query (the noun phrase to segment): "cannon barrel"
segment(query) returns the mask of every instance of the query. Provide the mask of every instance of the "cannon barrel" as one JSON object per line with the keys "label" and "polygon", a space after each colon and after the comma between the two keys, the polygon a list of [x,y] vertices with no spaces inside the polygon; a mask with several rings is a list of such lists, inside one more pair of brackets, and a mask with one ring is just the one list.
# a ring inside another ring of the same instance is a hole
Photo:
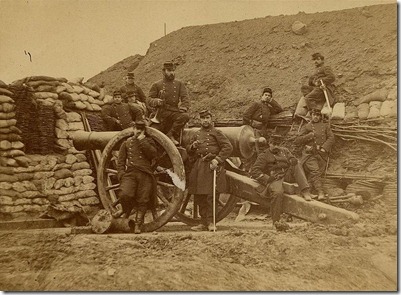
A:
{"label": "cannon barrel", "polygon": [[[254,145],[256,141],[253,129],[249,126],[242,126],[240,127],[218,127],[217,129],[221,130],[227,137],[233,146],[233,151],[232,156],[236,157],[251,158],[255,151]],[[102,150],[112,138],[118,134],[118,131],[104,132],[96,132],[76,131],[72,136],[74,146],[78,150]],[[182,146],[187,146],[194,134],[200,128],[189,128],[183,130],[182,139]]]}

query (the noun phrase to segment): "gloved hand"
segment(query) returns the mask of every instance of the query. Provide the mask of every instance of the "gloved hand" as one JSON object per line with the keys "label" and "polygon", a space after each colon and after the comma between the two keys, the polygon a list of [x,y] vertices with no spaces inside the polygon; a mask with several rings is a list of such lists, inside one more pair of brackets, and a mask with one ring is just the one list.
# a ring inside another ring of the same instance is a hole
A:
{"label": "gloved hand", "polygon": [[197,140],[193,142],[191,146],[191,149],[197,149],[199,145],[200,141],[199,143],[199,140]]}
{"label": "gloved hand", "polygon": [[215,159],[213,159],[212,161],[211,159],[210,168],[212,170],[216,170],[218,167],[219,162]]}
{"label": "gloved hand", "polygon": [[179,111],[183,113],[183,112],[187,112],[189,110],[185,107],[180,106],[179,109]]}
{"label": "gloved hand", "polygon": [[259,178],[258,181],[264,185],[266,186],[272,182],[273,180],[274,182],[274,178],[271,177],[266,174],[264,174],[263,177]]}
{"label": "gloved hand", "polygon": [[139,140],[141,140],[145,138],[145,134],[144,133],[140,133],[142,134],[138,134],[140,135],[136,138]]}

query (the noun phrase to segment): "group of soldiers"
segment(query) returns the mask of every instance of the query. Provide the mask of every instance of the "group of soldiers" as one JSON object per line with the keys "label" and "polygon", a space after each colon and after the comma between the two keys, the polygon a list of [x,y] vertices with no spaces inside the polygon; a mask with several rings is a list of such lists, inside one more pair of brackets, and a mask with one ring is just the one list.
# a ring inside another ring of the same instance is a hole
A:
{"label": "group of soldiers", "polygon": [[[128,217],[136,206],[135,233],[140,233],[146,210],[156,205],[156,180],[154,174],[154,160],[157,154],[156,144],[146,132],[146,126],[150,125],[166,134],[175,145],[179,145],[183,128],[190,118],[188,112],[189,102],[187,90],[184,83],[175,79],[175,64],[169,61],[164,63],[162,69],[163,79],[152,84],[148,99],[139,86],[134,83],[134,73],[128,73],[125,86],[113,93],[113,102],[102,109],[102,117],[109,130],[122,130],[132,126],[134,135],[126,140],[120,147],[117,168],[120,185],[118,196],[122,209],[113,214],[115,218],[122,216]],[[293,144],[304,145],[302,156],[298,159],[285,147],[280,146],[276,136],[268,134],[268,121],[271,115],[283,111],[282,107],[273,99],[273,91],[267,87],[263,89],[260,102],[255,102],[243,114],[243,124],[254,127],[257,135],[268,139],[266,147],[258,156],[248,172],[253,179],[266,186],[266,191],[271,199],[271,216],[276,229],[282,215],[283,181],[296,182],[301,190],[301,195],[307,202],[316,196],[311,194],[313,188],[317,192],[318,200],[324,199],[325,195],[321,179],[327,162],[327,158],[334,141],[334,137],[329,125],[323,122],[320,110],[323,106],[321,88],[317,81],[324,80],[328,86],[334,81],[331,70],[323,65],[324,57],[317,53],[311,56],[316,66],[316,73],[309,80],[309,94],[303,86],[304,99],[311,121],[302,128]],[[194,195],[194,201],[199,207],[201,223],[191,229],[198,231],[216,231],[213,208],[216,201],[213,197],[213,193],[219,194],[227,191],[224,164],[226,159],[231,155],[233,148],[228,138],[218,129],[214,127],[213,116],[209,109],[199,112],[201,127],[190,140],[188,145],[184,147],[192,163],[188,179],[188,194]]]}

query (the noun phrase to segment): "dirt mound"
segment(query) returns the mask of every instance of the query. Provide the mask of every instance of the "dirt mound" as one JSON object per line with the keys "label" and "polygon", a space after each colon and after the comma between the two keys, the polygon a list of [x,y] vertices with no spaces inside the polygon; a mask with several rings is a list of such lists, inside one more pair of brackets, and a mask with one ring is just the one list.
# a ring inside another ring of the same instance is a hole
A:
{"label": "dirt mound", "polygon": [[[305,78],[313,72],[314,67],[311,61],[311,53],[320,52],[326,57],[326,64],[332,66],[337,76],[337,91],[340,101],[352,101],[377,89],[394,87],[397,82],[397,4],[387,4],[330,12],[309,14],[303,13],[287,16],[268,16],[264,18],[209,25],[185,27],[151,43],[147,53],[135,69],[137,82],[147,94],[151,84],[161,77],[161,65],[166,60],[173,60],[178,63],[177,78],[186,82],[191,94],[191,113],[207,106],[216,111],[219,117],[241,117],[243,110],[251,101],[259,99],[261,88],[266,85],[272,87],[275,97],[286,107],[293,107],[301,96],[300,88]],[[110,91],[122,85],[123,67],[130,64],[128,58],[125,63],[116,65],[91,79],[96,82],[104,81]],[[292,26],[296,20],[306,24],[306,34],[298,35],[293,33]]]}

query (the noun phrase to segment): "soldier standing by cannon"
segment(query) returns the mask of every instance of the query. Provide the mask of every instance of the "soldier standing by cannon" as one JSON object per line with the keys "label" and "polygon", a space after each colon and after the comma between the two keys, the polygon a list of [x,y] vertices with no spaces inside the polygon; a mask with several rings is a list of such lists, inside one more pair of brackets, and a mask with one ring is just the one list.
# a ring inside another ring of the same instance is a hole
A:
{"label": "soldier standing by cannon", "polygon": [[147,209],[156,205],[156,180],[153,174],[152,165],[152,161],[157,155],[157,151],[155,143],[152,138],[148,137],[145,131],[146,122],[142,120],[136,121],[133,128],[134,135],[123,142],[119,150],[117,166],[117,174],[120,184],[119,200],[123,209],[112,215],[116,218],[124,214],[127,219],[136,204],[137,209],[134,233],[141,233],[141,228],[144,221],[144,217]]}
{"label": "soldier standing by cannon", "polygon": [[268,126],[268,121],[271,115],[279,113],[283,111],[282,107],[273,99],[272,92],[271,88],[265,87],[262,92],[261,98],[259,102],[255,102],[244,112],[243,117],[243,125],[249,125],[255,128],[259,136],[266,136],[266,130]]}
{"label": "soldier standing by cannon", "polygon": [[306,104],[306,107],[309,111],[313,109],[317,109],[321,110],[326,102],[326,98],[322,87],[326,87],[329,99],[329,102],[332,107],[334,100],[334,85],[332,84],[335,80],[335,76],[330,66],[324,66],[324,56],[319,53],[315,53],[312,55],[312,59],[315,65],[316,69],[315,73],[309,77],[308,84],[301,87],[301,91],[304,96],[304,103],[302,97],[299,103],[297,109],[301,108],[300,104]]}
{"label": "soldier standing by cannon", "polygon": [[187,90],[184,83],[175,79],[175,64],[170,61],[163,63],[163,79],[154,83],[151,87],[149,94],[149,106],[156,109],[156,113],[151,121],[157,124],[151,126],[166,134],[172,141],[175,145],[179,144],[180,133],[184,126],[189,120],[188,108],[189,104]]}
{"label": "soldier standing by cannon", "polygon": [[303,152],[302,150],[301,164],[305,170],[307,176],[310,184],[315,188],[318,194],[318,200],[321,200],[325,198],[325,194],[321,178],[326,166],[328,159],[328,155],[335,141],[334,135],[328,123],[322,122],[322,115],[320,109],[315,109],[311,111],[312,120],[308,124],[304,125],[294,142],[297,145],[304,145]]}
{"label": "soldier standing by cannon", "polygon": [[139,107],[131,106],[126,103],[122,102],[121,92],[117,90],[113,94],[113,102],[110,104],[102,106],[101,116],[105,124],[106,129],[110,131],[119,131],[127,128],[132,126],[134,121],[138,120],[143,118],[143,113]]}
{"label": "soldier standing by cannon", "polygon": [[312,200],[309,188],[309,185],[303,170],[296,159],[287,148],[278,146],[279,142],[277,138],[271,135],[268,140],[269,146],[264,152],[259,154],[250,172],[252,178],[256,180],[260,183],[266,186],[271,199],[271,204],[270,208],[273,225],[280,231],[280,217],[283,212],[283,196],[284,192],[283,183],[284,180],[291,182],[294,180],[298,185],[302,196],[307,202]]}
{"label": "soldier standing by cannon", "polygon": [[[193,194],[195,204],[198,204],[201,218],[201,224],[190,229],[197,231],[207,230],[214,231],[217,229],[213,223],[213,192],[218,193],[226,192],[226,184],[224,164],[225,160],[229,157],[233,150],[233,148],[229,140],[221,131],[214,128],[212,120],[212,114],[206,110],[199,113],[201,122],[201,129],[197,131],[187,147],[189,156],[195,157],[196,160],[189,175],[188,194]],[[213,170],[217,170],[216,187],[213,187],[214,179],[213,181],[214,174]]]}

